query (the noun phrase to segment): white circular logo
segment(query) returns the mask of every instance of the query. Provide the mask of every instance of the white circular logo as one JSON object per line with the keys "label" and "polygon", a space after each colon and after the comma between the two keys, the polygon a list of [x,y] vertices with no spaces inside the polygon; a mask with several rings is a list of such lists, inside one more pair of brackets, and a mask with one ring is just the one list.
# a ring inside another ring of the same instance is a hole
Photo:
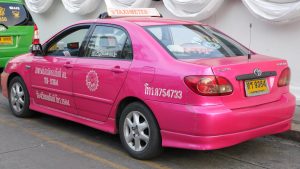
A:
{"label": "white circular logo", "polygon": [[93,70],[92,70],[88,72],[86,76],[86,85],[88,89],[92,92],[96,91],[98,88],[99,84],[99,80],[97,72]]}

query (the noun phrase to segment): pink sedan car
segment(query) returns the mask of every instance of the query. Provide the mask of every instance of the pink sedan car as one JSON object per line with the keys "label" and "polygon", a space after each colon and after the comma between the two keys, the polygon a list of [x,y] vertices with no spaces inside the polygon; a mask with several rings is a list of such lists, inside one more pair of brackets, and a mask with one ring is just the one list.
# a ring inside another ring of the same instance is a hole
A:
{"label": "pink sedan car", "polygon": [[204,24],[196,22],[165,19],[158,17],[149,17],[145,15],[146,9],[133,11],[129,10],[115,10],[118,14],[141,14],[146,17],[129,17],[105,18],[80,22],[66,28],[51,38],[41,46],[34,43],[35,49],[30,53],[16,57],[8,63],[1,77],[3,95],[7,97],[13,114],[18,117],[29,117],[36,111],[73,121],[107,132],[120,135],[121,142],[128,153],[132,156],[139,159],[148,159],[156,156],[162,151],[163,147],[171,147],[198,150],[211,150],[231,146],[253,138],[283,132],[290,128],[295,106],[295,98],[289,91],[290,71],[286,60],[275,58],[254,53],[248,58],[249,50],[240,44],[216,29]]}

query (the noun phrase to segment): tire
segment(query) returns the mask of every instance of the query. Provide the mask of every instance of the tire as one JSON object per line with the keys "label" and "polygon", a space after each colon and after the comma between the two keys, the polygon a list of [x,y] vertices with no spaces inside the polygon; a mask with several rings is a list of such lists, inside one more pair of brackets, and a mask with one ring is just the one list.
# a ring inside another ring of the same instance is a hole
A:
{"label": "tire", "polygon": [[9,105],[12,112],[16,117],[24,118],[33,116],[34,113],[33,112],[29,110],[29,106],[30,102],[29,98],[29,94],[25,84],[21,77],[17,76],[16,75],[9,83],[9,85],[8,90],[9,88],[8,95]]}
{"label": "tire", "polygon": [[[122,112],[119,123],[119,132],[121,141],[123,146],[128,153],[133,157],[142,160],[150,159],[155,157],[159,155],[162,151],[162,144],[160,132],[157,122],[151,111],[143,104],[138,102],[134,102],[126,106]],[[139,118],[133,118],[137,116]]]}

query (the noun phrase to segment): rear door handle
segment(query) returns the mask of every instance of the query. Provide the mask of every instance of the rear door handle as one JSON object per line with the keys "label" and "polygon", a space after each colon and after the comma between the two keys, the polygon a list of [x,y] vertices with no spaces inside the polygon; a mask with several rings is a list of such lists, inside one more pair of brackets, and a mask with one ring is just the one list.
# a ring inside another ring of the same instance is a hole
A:
{"label": "rear door handle", "polygon": [[66,68],[73,68],[74,67],[70,62],[66,62],[63,66]]}
{"label": "rear door handle", "polygon": [[122,73],[126,71],[119,66],[116,66],[110,70],[115,73]]}

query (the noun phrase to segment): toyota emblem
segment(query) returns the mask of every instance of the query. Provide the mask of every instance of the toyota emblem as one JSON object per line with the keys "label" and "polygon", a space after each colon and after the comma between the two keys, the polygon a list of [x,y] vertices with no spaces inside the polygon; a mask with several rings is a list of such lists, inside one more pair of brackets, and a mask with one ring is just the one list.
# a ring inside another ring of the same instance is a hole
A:
{"label": "toyota emblem", "polygon": [[260,76],[262,75],[262,71],[260,69],[256,68],[255,70],[254,68],[254,74],[259,77]]}

